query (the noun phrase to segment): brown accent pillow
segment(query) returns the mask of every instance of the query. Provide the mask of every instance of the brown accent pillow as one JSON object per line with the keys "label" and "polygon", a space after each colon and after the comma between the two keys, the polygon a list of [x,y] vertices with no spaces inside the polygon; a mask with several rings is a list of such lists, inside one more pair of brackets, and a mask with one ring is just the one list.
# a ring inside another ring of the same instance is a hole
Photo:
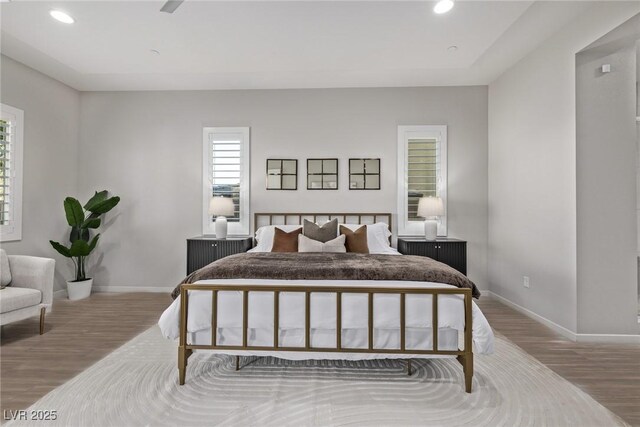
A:
{"label": "brown accent pillow", "polygon": [[354,231],[342,225],[340,227],[340,235],[344,234],[346,237],[346,241],[345,245],[348,252],[357,253],[364,253],[368,254],[369,250],[367,240],[367,228],[366,224]]}
{"label": "brown accent pillow", "polygon": [[338,219],[334,217],[334,219],[328,222],[321,226],[314,223],[305,219],[303,222],[303,235],[309,238],[320,242],[325,243],[336,238],[337,237],[338,223]]}
{"label": "brown accent pillow", "polygon": [[281,229],[276,227],[274,231],[274,239],[272,247],[271,252],[298,252],[298,237],[302,232],[302,228],[300,228],[290,232],[286,232]]}

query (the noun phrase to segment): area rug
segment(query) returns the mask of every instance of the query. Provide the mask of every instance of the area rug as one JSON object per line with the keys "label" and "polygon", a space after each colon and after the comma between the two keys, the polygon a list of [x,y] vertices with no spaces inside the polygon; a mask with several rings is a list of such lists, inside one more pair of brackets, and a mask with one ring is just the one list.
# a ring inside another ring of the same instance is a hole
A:
{"label": "area rug", "polygon": [[496,354],[489,356],[476,356],[473,394],[464,393],[462,367],[454,359],[414,360],[412,376],[406,376],[406,363],[398,360],[350,362],[334,361],[287,361],[270,358],[244,358],[241,370],[235,372],[235,357],[196,352],[189,360],[186,386],[177,386],[177,355],[176,344],[162,338],[158,328],[152,327],[71,380],[40,399],[28,410],[56,410],[57,419],[53,422],[33,421],[12,422],[8,425],[125,426],[277,425],[314,426],[373,425],[487,426],[614,426],[626,424],[592,398],[556,374],[502,336],[496,335]]}

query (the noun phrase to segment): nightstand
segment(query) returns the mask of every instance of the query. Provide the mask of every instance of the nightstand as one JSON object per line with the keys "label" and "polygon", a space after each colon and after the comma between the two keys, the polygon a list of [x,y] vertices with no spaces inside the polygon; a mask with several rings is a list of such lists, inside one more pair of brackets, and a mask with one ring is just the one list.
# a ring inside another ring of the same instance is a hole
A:
{"label": "nightstand", "polygon": [[213,262],[224,257],[235,254],[245,252],[252,248],[253,240],[251,237],[247,237],[220,239],[208,236],[201,236],[187,239],[187,274],[188,274]]}
{"label": "nightstand", "polygon": [[428,241],[423,238],[412,238],[400,237],[397,244],[399,253],[407,255],[416,255],[428,257],[448,265],[466,275],[467,268],[466,263],[466,241],[448,238],[439,238],[434,241]]}

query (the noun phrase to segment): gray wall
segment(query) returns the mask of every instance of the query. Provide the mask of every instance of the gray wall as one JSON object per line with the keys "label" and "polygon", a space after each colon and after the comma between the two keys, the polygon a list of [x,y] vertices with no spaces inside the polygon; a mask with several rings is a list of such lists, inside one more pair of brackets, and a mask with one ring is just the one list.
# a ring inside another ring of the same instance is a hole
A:
{"label": "gray wall", "polygon": [[[604,46],[584,51],[576,56],[577,120],[577,267],[578,291],[578,333],[612,333],[629,334],[638,332],[637,316],[638,312],[637,271],[636,190],[637,149],[635,116],[636,108],[636,41],[621,49],[614,47],[612,53]],[[599,70],[603,64],[610,64],[612,72],[604,74]],[[640,18],[633,23],[640,37]]]}
{"label": "gray wall", "polygon": [[[396,153],[398,125],[425,124],[448,124],[449,235],[468,240],[469,275],[482,288],[486,288],[487,198],[487,87],[451,87],[444,88],[343,89],[238,91],[118,92],[81,93],[80,171],[79,190],[83,198],[95,189],[107,189],[123,197],[115,216],[111,214],[98,250],[104,255],[95,277],[97,286],[172,286],[185,274],[186,238],[201,234],[201,159],[203,126],[251,126],[251,211],[396,211]],[[382,189],[378,191],[349,191],[346,183],[349,157],[380,157],[382,161]],[[336,191],[307,191],[305,183],[306,158],[327,156],[340,158],[340,189]],[[299,158],[299,191],[265,191],[265,162],[268,157]]]}
{"label": "gray wall", "polygon": [[22,241],[2,243],[2,247],[9,253],[51,257],[56,259],[56,289],[64,288],[64,281],[73,275],[72,262],[54,252],[49,243],[49,239],[66,241],[68,232],[62,203],[66,196],[75,194],[77,190],[78,141],[80,96],[79,92],[51,78],[2,55],[0,59],[0,102],[24,110],[24,153]]}
{"label": "gray wall", "polygon": [[[491,84],[489,88],[489,229],[488,273],[491,291],[573,332],[578,331],[577,235],[576,204],[576,81],[575,54],[640,11],[640,4],[629,2],[608,2],[592,6]],[[607,323],[605,318],[602,323],[609,333],[627,329],[614,321]],[[531,288],[523,288],[523,276],[531,277]],[[600,313],[596,311],[589,315],[600,319]]]}

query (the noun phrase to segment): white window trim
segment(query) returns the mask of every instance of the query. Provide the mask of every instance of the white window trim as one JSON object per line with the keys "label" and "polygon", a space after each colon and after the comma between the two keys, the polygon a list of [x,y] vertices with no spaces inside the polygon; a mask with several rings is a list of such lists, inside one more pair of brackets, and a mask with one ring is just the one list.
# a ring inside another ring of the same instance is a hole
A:
{"label": "white window trim", "polygon": [[208,212],[211,195],[211,189],[210,172],[211,146],[209,142],[209,135],[213,133],[219,134],[226,133],[242,134],[242,160],[240,190],[240,222],[228,222],[228,236],[250,236],[250,127],[203,127],[203,160],[202,179],[203,185],[202,214],[202,231],[203,235],[211,235],[215,234],[215,230],[214,225]]}
{"label": "white window trim", "polygon": [[407,146],[410,137],[417,138],[433,138],[437,139],[440,145],[440,173],[436,188],[437,196],[442,198],[445,211],[445,215],[441,217],[438,223],[438,236],[447,236],[447,230],[447,125],[420,125],[416,126],[398,126],[398,158],[397,156],[398,175],[397,180],[398,236],[424,236],[424,221],[408,221],[408,212],[407,208],[408,196]]}
{"label": "white window trim", "polygon": [[6,117],[15,123],[14,135],[12,133],[12,154],[11,161],[13,165],[11,178],[12,182],[10,189],[12,194],[10,207],[11,211],[11,225],[0,225],[0,242],[18,241],[22,239],[22,199],[23,177],[23,147],[24,141],[23,137],[24,121],[24,111],[4,104],[0,104],[2,117]]}

